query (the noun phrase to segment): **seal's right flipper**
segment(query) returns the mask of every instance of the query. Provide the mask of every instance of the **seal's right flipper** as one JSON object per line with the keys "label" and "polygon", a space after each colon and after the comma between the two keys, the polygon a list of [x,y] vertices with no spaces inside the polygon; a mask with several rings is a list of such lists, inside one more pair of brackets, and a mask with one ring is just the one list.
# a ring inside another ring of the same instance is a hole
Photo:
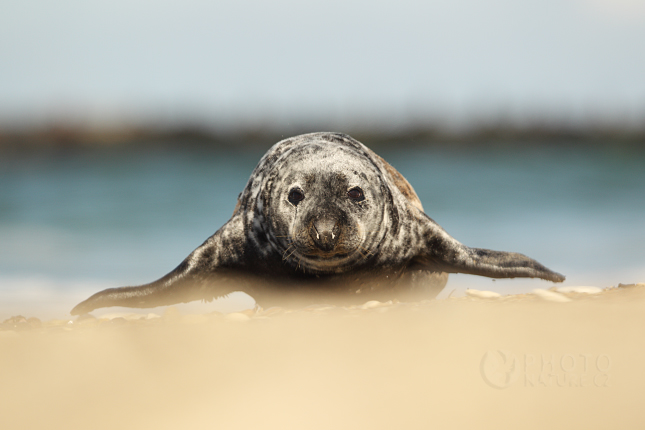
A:
{"label": "seal's right flipper", "polygon": [[234,268],[234,262],[239,260],[239,248],[241,241],[239,237],[240,227],[231,225],[236,220],[232,219],[193,252],[175,269],[160,279],[146,285],[106,289],[95,294],[72,309],[71,314],[75,315],[84,314],[98,308],[115,306],[145,308],[184,303],[196,300],[210,300],[224,296],[234,291],[242,291],[241,286],[233,273],[229,269]]}
{"label": "seal's right flipper", "polygon": [[220,273],[201,273],[188,265],[186,259],[174,270],[160,279],[146,285],[106,289],[95,294],[72,309],[71,314],[76,315],[88,313],[99,308],[115,306],[141,308],[146,308],[183,303],[199,300],[210,300],[227,295],[235,290],[233,279],[228,279]]}

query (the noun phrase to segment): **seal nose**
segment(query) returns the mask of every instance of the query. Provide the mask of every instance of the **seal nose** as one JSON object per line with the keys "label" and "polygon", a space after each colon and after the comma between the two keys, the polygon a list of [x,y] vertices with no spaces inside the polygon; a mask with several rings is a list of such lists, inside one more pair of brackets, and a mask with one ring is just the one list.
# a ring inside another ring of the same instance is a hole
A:
{"label": "seal nose", "polygon": [[323,219],[318,219],[313,221],[310,230],[310,235],[315,245],[322,251],[329,252],[335,249],[340,233],[339,223],[335,220]]}

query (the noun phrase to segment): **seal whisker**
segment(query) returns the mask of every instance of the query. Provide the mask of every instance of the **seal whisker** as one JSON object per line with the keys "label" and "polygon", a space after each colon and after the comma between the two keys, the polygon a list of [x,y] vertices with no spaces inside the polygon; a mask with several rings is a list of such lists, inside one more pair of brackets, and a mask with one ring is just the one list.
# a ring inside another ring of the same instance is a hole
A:
{"label": "seal whisker", "polygon": [[[286,258],[285,256],[291,249],[295,247],[295,243],[291,242],[288,247],[284,250],[282,254],[283,258],[282,259],[284,260],[289,257],[287,256]],[[290,253],[289,255],[291,255]]]}
{"label": "seal whisker", "polygon": [[283,252],[282,261],[286,261],[291,254],[289,252],[288,256],[287,254],[291,249],[291,247],[289,247]]}
{"label": "seal whisker", "polygon": [[283,258],[283,261],[288,260],[291,256],[292,255],[297,251],[297,248],[294,247],[294,249],[287,257]]}
{"label": "seal whisker", "polygon": [[372,255],[373,253],[368,249],[362,246],[359,246],[361,249],[365,251],[367,255]]}
{"label": "seal whisker", "polygon": [[[361,255],[363,259],[367,259],[369,257],[373,255],[373,253],[366,248],[362,246],[359,246],[359,252]],[[362,251],[366,251],[364,255]]]}

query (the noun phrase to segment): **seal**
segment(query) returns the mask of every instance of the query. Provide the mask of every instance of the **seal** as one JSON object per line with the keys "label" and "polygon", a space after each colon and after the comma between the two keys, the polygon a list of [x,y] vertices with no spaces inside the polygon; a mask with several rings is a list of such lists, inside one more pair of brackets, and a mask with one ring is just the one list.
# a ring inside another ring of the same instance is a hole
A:
{"label": "seal", "polygon": [[452,237],[426,214],[414,189],[402,175],[384,160],[361,143],[347,135],[338,133],[311,133],[283,140],[271,147],[254,170],[238,201],[231,219],[168,274],[154,282],[144,285],[108,289],[95,294],[75,307],[71,314],[84,314],[101,307],[116,306],[143,308],[200,300],[212,300],[238,290],[249,294],[261,305],[332,302],[355,303],[369,300],[433,298],[445,287],[449,273],[462,273],[497,278],[527,277],[562,282],[565,278],[523,254],[466,247]]}

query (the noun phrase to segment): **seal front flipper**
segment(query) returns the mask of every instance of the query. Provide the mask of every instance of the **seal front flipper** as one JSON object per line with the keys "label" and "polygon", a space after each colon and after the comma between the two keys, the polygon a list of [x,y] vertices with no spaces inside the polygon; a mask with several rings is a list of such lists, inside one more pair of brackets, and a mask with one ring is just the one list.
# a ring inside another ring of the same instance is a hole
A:
{"label": "seal front flipper", "polygon": [[116,306],[146,308],[183,303],[198,300],[210,300],[224,296],[234,291],[243,291],[243,286],[234,272],[241,259],[243,247],[243,242],[238,216],[232,219],[194,251],[175,269],[160,279],[146,285],[106,289],[95,294],[72,309],[71,314],[76,315],[88,313],[97,308]]}
{"label": "seal front flipper", "polygon": [[561,282],[565,280],[565,276],[552,271],[536,261],[522,254],[517,253],[467,247],[452,237],[440,226],[425,214],[423,214],[421,237],[423,245],[415,261],[431,270],[441,272],[470,274],[495,278],[511,278],[520,277],[539,278],[554,282]]}

